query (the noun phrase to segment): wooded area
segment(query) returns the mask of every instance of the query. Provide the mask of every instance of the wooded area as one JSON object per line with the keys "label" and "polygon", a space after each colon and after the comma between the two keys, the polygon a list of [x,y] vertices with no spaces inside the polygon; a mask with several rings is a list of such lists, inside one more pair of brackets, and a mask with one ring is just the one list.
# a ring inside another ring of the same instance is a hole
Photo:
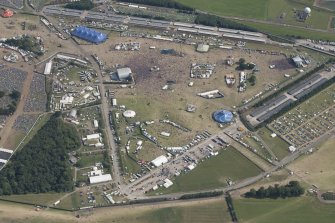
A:
{"label": "wooded area", "polygon": [[0,173],[0,195],[20,194],[31,193],[42,193],[54,191],[57,192],[71,191],[73,188],[73,178],[68,159],[68,153],[80,147],[80,139],[76,130],[73,126],[64,122],[61,118],[61,114],[57,111],[50,119],[37,133],[28,144],[15,154],[4,169]]}

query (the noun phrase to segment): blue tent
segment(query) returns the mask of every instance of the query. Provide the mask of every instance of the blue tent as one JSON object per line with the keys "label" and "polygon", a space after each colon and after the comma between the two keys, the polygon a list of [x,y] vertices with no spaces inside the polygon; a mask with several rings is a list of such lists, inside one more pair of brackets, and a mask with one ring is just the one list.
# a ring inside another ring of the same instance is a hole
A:
{"label": "blue tent", "polygon": [[219,110],[213,113],[213,119],[218,122],[221,123],[225,123],[223,124],[231,122],[233,119],[233,115],[230,111],[224,110]]}
{"label": "blue tent", "polygon": [[97,31],[83,26],[78,26],[80,27],[76,27],[71,33],[72,35],[84,40],[91,42],[96,44],[104,42],[107,38],[107,35],[103,33]]}

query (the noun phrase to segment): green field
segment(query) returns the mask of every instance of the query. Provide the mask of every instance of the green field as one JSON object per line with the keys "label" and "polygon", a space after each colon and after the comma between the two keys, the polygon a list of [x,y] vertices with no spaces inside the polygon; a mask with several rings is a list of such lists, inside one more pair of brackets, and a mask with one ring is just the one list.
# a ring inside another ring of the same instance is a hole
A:
{"label": "green field", "polygon": [[278,137],[272,138],[271,135],[272,132],[267,128],[265,127],[258,130],[258,134],[262,139],[269,147],[278,158],[278,159],[282,159],[289,154],[288,148],[289,146],[289,144],[277,136]]}
{"label": "green field", "polygon": [[239,0],[235,1],[227,0],[210,0],[206,2],[208,4],[203,4],[203,1],[199,0],[176,0],[179,2],[189,6],[221,16],[228,16],[246,18],[255,19],[300,26],[305,27],[305,26],[322,29],[327,29],[329,17],[331,16],[331,13],[325,10],[316,8],[312,8],[312,15],[304,22],[297,21],[293,10],[303,10],[307,6],[312,7],[313,3],[313,0],[253,0],[252,3],[248,0]]}
{"label": "green field", "polygon": [[170,193],[184,191],[193,191],[207,189],[211,189],[228,186],[226,180],[229,178],[235,182],[244,178],[251,177],[256,175],[260,173],[261,171],[256,165],[252,163],[232,147],[228,147],[228,149],[222,152],[217,156],[209,159],[199,164],[195,169],[190,172],[180,176],[174,181],[174,185],[167,189],[162,191],[165,193]]}
{"label": "green field", "polygon": [[261,200],[253,199],[244,199],[234,200],[234,205],[237,215],[239,222],[254,223],[281,223],[285,222],[294,223],[329,223],[334,222],[335,216],[335,205],[326,205],[319,203],[319,201],[312,197],[299,197],[301,198],[277,199],[278,200],[266,199]]}
{"label": "green field", "polygon": [[[269,22],[277,23],[279,25],[271,24],[266,24],[248,21],[237,21],[239,22],[257,29],[262,32],[270,33],[274,35],[279,35],[283,36],[287,35],[294,36],[301,36],[312,39],[335,40],[335,36],[333,33],[313,31],[302,28],[304,27],[327,30],[329,21],[333,15],[331,12],[321,9],[313,7],[312,6],[314,2],[313,0],[253,0],[251,5],[249,0],[239,0],[235,1],[227,0],[209,0],[204,5],[202,0],[176,0],[179,2],[197,9],[221,16],[239,17],[242,18],[262,20]],[[300,22],[295,18],[294,9],[298,10],[302,10],[307,6],[312,8],[312,15],[304,22]],[[282,26],[279,24],[286,24],[303,27],[301,28]]]}
{"label": "green field", "polygon": [[86,154],[82,154],[79,159],[78,163],[77,163],[79,167],[86,167],[95,166],[95,163],[102,162],[104,155],[102,154],[94,154],[90,155]]}

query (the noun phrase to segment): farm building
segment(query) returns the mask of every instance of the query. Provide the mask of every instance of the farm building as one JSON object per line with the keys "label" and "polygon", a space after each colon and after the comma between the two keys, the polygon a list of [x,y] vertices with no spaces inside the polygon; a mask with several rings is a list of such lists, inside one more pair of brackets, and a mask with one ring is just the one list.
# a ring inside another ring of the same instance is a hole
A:
{"label": "farm building", "polygon": [[103,33],[97,31],[83,26],[78,26],[80,27],[77,27],[70,33],[74,36],[87,41],[90,42],[97,44],[104,42],[107,38],[107,35]]}

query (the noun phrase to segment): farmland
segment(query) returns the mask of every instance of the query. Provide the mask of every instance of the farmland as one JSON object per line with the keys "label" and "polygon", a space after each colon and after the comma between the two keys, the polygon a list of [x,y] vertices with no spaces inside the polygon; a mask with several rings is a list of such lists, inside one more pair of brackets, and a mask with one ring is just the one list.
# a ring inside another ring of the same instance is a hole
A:
{"label": "farmland", "polygon": [[252,223],[265,223],[272,222],[270,223],[294,222],[315,223],[313,222],[326,223],[332,222],[335,216],[334,205],[327,205],[319,203],[315,198],[311,197],[299,197],[301,198],[277,199],[276,200],[270,199],[264,199],[260,200],[254,199],[240,199],[234,200],[234,206],[238,216],[239,222]]}

